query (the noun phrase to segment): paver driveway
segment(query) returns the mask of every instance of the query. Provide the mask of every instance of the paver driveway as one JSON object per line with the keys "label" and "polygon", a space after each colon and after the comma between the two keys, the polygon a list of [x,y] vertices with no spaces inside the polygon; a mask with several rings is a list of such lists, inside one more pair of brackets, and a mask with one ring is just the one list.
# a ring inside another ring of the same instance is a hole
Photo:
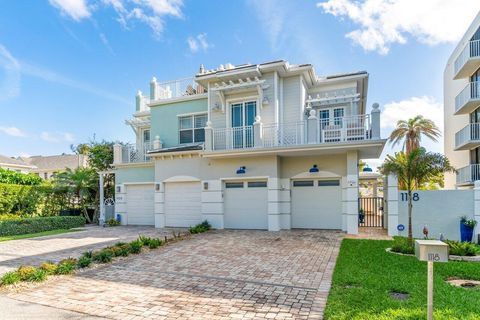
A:
{"label": "paver driveway", "polygon": [[38,265],[46,261],[52,261],[57,262],[65,258],[72,257],[77,257],[87,250],[92,250],[105,247],[111,244],[121,241],[126,242],[136,239],[140,234],[161,237],[172,234],[172,231],[164,229],[156,229],[152,227],[124,227],[104,228],[95,226],[85,228],[85,230],[81,231],[56,235],[10,241],[0,242],[0,275],[11,270],[15,269],[21,265]]}
{"label": "paver driveway", "polygon": [[133,256],[123,260],[39,286],[28,291],[9,294],[12,298],[24,301],[33,301],[55,307],[113,319],[232,319],[321,319],[326,300],[342,234],[337,232],[296,230],[273,233],[264,231],[230,231],[222,230],[199,235],[138,256]]}

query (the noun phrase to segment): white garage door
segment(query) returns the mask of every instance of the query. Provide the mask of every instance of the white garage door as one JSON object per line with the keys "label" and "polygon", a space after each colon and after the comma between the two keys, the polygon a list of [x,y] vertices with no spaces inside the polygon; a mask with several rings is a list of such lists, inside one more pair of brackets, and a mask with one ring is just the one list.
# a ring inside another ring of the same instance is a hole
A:
{"label": "white garage door", "polygon": [[188,227],[193,226],[201,222],[201,187],[200,182],[172,182],[165,184],[165,202],[166,226],[171,227]]}
{"label": "white garage door", "polygon": [[268,213],[267,190],[267,181],[250,181],[246,182],[225,182],[224,215],[224,222],[225,228],[244,229],[268,229]]}
{"label": "white garage door", "polygon": [[152,184],[140,185],[127,185],[126,189],[127,195],[127,224],[132,225],[154,225],[154,188]]}
{"label": "white garage door", "polygon": [[341,229],[342,225],[341,189],[339,180],[300,180],[292,182],[292,197],[291,201],[292,207],[292,228],[323,229]]}

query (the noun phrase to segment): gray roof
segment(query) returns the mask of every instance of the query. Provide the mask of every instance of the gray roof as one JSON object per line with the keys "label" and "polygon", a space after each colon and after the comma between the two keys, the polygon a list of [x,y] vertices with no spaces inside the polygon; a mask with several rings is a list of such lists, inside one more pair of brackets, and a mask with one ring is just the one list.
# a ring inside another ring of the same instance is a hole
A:
{"label": "gray roof", "polygon": [[86,156],[82,155],[70,154],[62,154],[64,155],[46,156],[33,156],[26,158],[21,158],[26,162],[37,167],[36,171],[37,170],[63,170],[67,168],[74,169],[78,167],[84,167],[86,164]]}
{"label": "gray roof", "polygon": [[11,157],[0,155],[0,163],[5,164],[17,165],[24,166],[29,166],[29,164],[19,159],[16,159]]}

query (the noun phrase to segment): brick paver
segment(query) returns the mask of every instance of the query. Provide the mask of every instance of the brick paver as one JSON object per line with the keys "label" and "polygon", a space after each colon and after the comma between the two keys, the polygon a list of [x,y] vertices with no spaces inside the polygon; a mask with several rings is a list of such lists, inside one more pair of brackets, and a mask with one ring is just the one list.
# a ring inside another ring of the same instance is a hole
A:
{"label": "brick paver", "polygon": [[302,230],[283,231],[274,233],[262,231],[229,231],[221,230],[199,235],[147,253],[83,272],[18,293],[8,294],[12,298],[23,301],[31,301],[59,308],[112,319],[321,319],[330,287],[332,274],[342,237],[342,233],[316,230],[312,231]]}
{"label": "brick paver", "polygon": [[94,227],[88,227],[81,231],[56,235],[11,241],[0,242],[0,275],[17,268],[19,265],[38,265],[45,261],[52,261],[57,262],[65,258],[72,257],[77,257],[86,251],[101,248],[120,241],[127,242],[135,239],[140,235],[149,235],[159,237],[172,234],[172,231],[164,229],[157,229],[150,227],[127,227],[121,226],[117,227],[105,228],[96,226]]}

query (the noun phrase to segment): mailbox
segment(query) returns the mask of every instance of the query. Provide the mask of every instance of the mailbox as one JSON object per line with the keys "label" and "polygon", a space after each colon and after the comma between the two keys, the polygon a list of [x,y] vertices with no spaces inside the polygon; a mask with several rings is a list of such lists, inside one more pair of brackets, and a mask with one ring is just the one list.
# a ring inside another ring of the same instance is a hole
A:
{"label": "mailbox", "polygon": [[448,262],[448,245],[442,241],[436,240],[415,240],[415,254],[418,260],[422,261],[439,262]]}

